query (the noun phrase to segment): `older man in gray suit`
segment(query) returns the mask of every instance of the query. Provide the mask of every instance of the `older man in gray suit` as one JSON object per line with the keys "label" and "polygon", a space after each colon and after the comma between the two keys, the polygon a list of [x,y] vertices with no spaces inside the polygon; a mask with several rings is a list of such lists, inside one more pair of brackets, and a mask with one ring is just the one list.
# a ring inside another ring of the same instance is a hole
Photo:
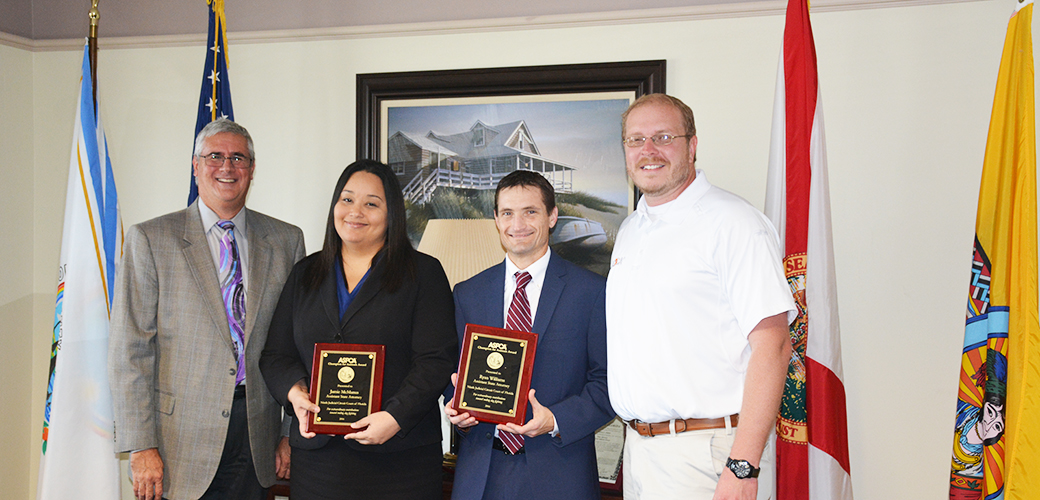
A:
{"label": "older man in gray suit", "polygon": [[244,208],[254,169],[253,142],[245,128],[222,118],[204,127],[196,139],[193,164],[200,197],[190,207],[135,225],[127,232],[111,317],[109,365],[116,433],[116,450],[129,452],[135,497],[142,500],[216,498],[262,499],[278,474],[287,475],[289,458],[288,445],[279,433],[281,409],[267,391],[257,364],[281,288],[294,263],[305,255],[303,235],[299,228]]}

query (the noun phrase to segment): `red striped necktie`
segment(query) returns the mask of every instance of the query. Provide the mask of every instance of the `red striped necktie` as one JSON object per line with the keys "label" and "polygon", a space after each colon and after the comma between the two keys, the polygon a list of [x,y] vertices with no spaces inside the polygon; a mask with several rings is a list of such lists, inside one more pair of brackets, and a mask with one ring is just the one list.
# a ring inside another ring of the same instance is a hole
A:
{"label": "red striped necktie", "polygon": [[[516,282],[516,287],[508,313],[506,324],[507,329],[530,332],[532,327],[532,320],[530,304],[525,289],[532,279],[530,273],[523,271],[519,271],[514,275]],[[514,454],[524,446],[524,436],[503,431],[499,431],[498,435],[507,449]]]}

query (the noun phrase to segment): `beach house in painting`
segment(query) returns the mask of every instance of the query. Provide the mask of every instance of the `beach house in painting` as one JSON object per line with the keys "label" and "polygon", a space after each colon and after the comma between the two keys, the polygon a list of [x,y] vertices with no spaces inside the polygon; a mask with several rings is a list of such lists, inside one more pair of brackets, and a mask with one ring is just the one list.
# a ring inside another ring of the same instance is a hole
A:
{"label": "beach house in painting", "polygon": [[388,140],[388,163],[399,177],[406,198],[413,203],[424,204],[438,188],[445,187],[468,189],[493,190],[501,178],[515,170],[532,170],[545,176],[559,193],[573,192],[573,175],[574,167],[543,157],[524,120],[498,125],[488,125],[478,120],[467,131],[446,135],[431,131],[422,137],[396,131]]}

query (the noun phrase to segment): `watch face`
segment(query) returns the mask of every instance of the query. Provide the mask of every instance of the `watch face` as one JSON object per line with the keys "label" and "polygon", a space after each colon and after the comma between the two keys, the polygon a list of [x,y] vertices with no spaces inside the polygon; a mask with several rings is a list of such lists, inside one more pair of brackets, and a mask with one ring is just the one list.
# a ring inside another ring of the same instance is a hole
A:
{"label": "watch face", "polygon": [[734,460],[730,458],[727,462],[727,466],[734,474],[737,478],[742,479],[750,477],[752,470],[751,464],[745,460]]}

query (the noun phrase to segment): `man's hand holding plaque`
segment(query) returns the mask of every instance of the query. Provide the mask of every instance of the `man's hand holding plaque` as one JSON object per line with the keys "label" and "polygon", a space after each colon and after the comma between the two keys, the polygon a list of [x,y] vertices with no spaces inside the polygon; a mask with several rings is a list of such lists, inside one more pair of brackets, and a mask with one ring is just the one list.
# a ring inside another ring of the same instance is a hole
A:
{"label": "man's hand holding plaque", "polygon": [[352,424],[373,413],[380,411],[385,350],[383,345],[320,343],[315,344],[310,387],[310,399],[318,408],[317,412],[309,413],[306,429],[308,433],[346,435],[362,430],[353,428]]}
{"label": "man's hand holding plaque", "polygon": [[511,423],[522,425],[525,419],[532,371],[537,343],[537,334],[477,325],[467,324],[463,341],[454,396],[450,407],[460,414],[467,413],[478,421],[503,424]]}

